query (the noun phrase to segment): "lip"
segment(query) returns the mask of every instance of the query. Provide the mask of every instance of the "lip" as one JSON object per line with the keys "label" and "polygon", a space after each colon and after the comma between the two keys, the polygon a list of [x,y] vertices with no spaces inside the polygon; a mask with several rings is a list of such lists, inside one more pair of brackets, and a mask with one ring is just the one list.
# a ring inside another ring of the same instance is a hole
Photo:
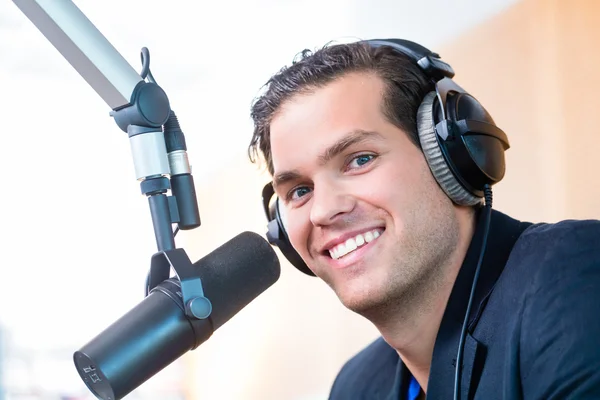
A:
{"label": "lip", "polygon": [[326,261],[329,266],[334,269],[344,269],[356,264],[369,252],[377,246],[379,242],[385,231],[383,231],[381,235],[375,240],[365,244],[348,254],[339,259],[335,259],[331,258],[328,254],[323,254],[321,255]]}

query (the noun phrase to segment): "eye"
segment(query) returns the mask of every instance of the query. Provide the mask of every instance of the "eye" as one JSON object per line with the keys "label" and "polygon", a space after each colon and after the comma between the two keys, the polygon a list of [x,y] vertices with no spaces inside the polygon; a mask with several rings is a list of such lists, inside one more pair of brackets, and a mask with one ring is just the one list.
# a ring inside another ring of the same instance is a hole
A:
{"label": "eye", "polygon": [[350,169],[355,169],[360,168],[366,165],[373,160],[376,156],[372,154],[361,154],[351,159],[349,163],[347,168]]}
{"label": "eye", "polygon": [[288,193],[288,197],[287,195],[288,200],[294,201],[299,199],[309,193],[311,189],[307,187],[296,187]]}

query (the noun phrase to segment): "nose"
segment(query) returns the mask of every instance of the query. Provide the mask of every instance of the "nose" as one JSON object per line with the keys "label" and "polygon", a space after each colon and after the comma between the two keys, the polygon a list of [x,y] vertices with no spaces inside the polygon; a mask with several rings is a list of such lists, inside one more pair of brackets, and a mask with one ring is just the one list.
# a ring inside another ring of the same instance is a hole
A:
{"label": "nose", "polygon": [[311,202],[310,218],[311,222],[314,226],[326,226],[335,223],[353,210],[355,206],[356,202],[355,198],[340,187],[330,184],[318,186],[314,187]]}

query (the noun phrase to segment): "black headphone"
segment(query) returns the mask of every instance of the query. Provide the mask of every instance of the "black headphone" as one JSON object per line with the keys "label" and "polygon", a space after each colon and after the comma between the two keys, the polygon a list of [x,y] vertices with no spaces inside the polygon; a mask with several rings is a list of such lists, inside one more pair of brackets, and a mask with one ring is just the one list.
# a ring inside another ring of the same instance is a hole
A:
{"label": "black headphone", "polygon": [[[484,187],[499,182],[505,175],[505,161],[504,152],[510,147],[506,134],[496,126],[492,118],[481,104],[453,81],[454,71],[450,65],[441,60],[439,55],[414,42],[401,39],[374,39],[363,42],[373,47],[389,46],[412,59],[431,80],[436,90],[428,93],[419,106],[417,116],[417,128],[422,149],[431,171],[440,186],[453,202],[459,205],[472,206],[481,203],[484,196]],[[274,190],[271,181],[263,188],[262,195],[264,210],[268,220],[267,238],[272,245],[277,246],[290,263],[306,274],[315,276],[292,246],[285,230],[284,217],[277,198],[273,199]]]}

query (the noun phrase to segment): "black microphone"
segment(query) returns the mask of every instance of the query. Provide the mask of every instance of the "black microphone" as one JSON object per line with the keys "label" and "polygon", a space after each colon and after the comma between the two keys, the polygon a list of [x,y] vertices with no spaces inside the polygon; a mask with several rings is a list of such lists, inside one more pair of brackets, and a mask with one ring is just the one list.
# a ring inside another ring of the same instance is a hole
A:
{"label": "black microphone", "polygon": [[101,400],[117,400],[122,398],[189,350],[193,350],[209,338],[211,334],[279,279],[280,265],[276,254],[268,242],[255,232],[243,232],[195,263],[193,267],[202,283],[204,294],[212,304],[212,313],[208,319],[193,319],[186,316],[180,280],[175,277],[165,280],[152,289],[144,300],[75,353],[73,357],[76,368],[89,390]]}

